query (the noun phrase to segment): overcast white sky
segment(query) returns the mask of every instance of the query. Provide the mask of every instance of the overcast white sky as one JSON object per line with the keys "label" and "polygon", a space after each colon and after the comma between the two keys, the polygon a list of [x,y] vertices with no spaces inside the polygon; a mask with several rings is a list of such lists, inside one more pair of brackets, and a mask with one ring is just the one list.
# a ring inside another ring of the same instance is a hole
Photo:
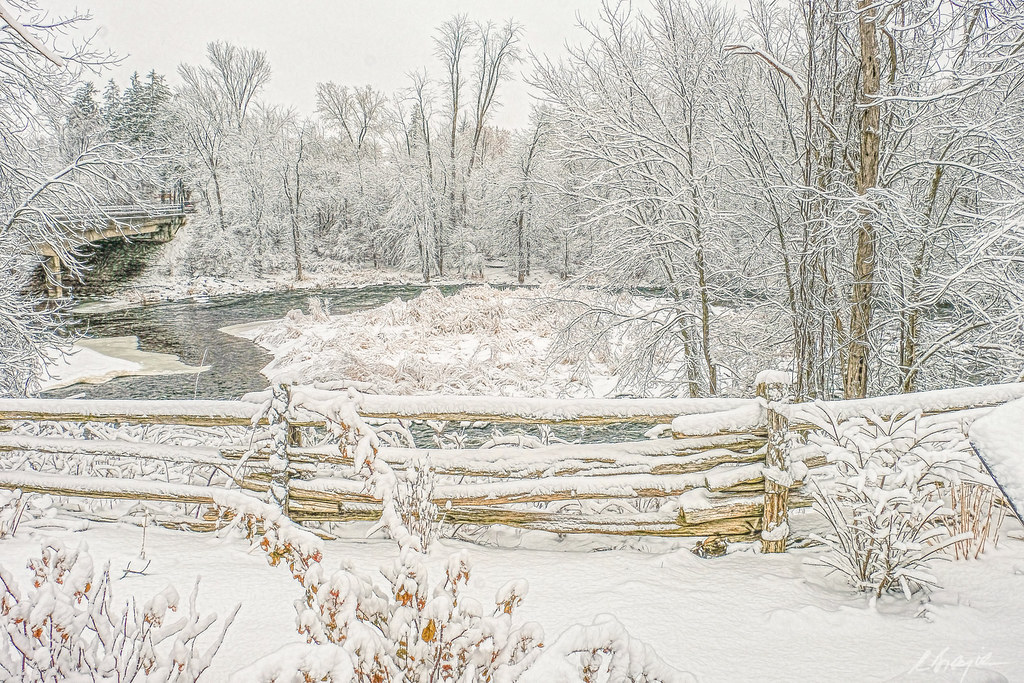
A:
{"label": "overcast white sky", "polygon": [[[315,83],[332,80],[340,84],[359,85],[368,83],[389,92],[408,84],[406,73],[425,66],[438,73],[432,42],[434,28],[453,14],[465,12],[474,20],[501,22],[510,17],[525,25],[525,42],[537,53],[557,54],[566,40],[578,44],[582,39],[576,25],[576,12],[592,20],[597,17],[600,0],[291,0],[42,0],[40,5],[63,14],[76,8],[90,11],[94,18],[91,28],[98,31],[97,46],[109,48],[125,58],[123,64],[100,80],[113,77],[123,85],[132,71],[146,72],[153,68],[177,82],[176,69],[180,62],[198,63],[204,59],[205,44],[218,39],[267,51],[274,75],[264,95],[270,102],[291,106],[307,115],[315,109]],[[501,94],[503,106],[493,121],[499,126],[514,127],[527,125],[530,102],[524,84],[515,82]]]}

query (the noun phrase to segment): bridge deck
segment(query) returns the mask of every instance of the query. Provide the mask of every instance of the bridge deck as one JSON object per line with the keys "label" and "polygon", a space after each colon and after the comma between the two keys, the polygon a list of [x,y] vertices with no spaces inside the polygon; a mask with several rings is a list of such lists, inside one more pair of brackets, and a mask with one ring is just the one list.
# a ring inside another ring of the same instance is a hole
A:
{"label": "bridge deck", "polygon": [[[73,235],[76,240],[82,243],[93,243],[111,239],[122,239],[129,241],[138,239],[153,242],[169,242],[179,228],[186,223],[189,206],[183,203],[165,204],[153,204],[119,205],[105,206],[95,210],[78,213],[52,216],[56,222]],[[34,249],[37,254],[46,257],[47,261],[44,265],[48,295],[53,298],[63,298],[65,293],[62,274],[63,268],[59,255],[47,243],[35,245]]]}

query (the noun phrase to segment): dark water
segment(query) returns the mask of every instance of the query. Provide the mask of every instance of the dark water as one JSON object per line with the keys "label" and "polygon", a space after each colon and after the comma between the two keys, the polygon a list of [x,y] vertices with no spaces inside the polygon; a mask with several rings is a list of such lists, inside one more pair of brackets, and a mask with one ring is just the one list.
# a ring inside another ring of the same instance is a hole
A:
{"label": "dark water", "polygon": [[[146,398],[153,399],[235,399],[247,392],[266,388],[267,382],[259,370],[272,360],[272,356],[251,342],[218,331],[223,327],[260,320],[280,318],[293,308],[308,311],[308,297],[315,296],[328,300],[331,314],[346,313],[380,306],[396,298],[411,299],[423,292],[425,287],[412,285],[382,285],[356,288],[294,291],[219,296],[205,299],[159,303],[110,312],[75,314],[73,324],[91,337],[137,336],[140,350],[177,355],[188,366],[210,365],[209,371],[187,375],[123,377],[98,385],[81,384],[46,392],[47,397],[79,396],[100,399]],[[446,295],[458,290],[459,286],[440,286]]]}

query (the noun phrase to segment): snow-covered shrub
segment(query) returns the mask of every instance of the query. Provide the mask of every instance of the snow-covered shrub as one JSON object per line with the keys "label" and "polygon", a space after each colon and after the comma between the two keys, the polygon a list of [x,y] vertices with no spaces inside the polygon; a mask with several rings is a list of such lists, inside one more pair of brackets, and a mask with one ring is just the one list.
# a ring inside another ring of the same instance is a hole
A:
{"label": "snow-covered shrub", "polygon": [[998,544],[999,530],[1006,515],[1006,508],[1001,499],[1001,495],[995,487],[975,482],[961,482],[950,487],[952,513],[945,522],[950,536],[958,536],[963,538],[953,544],[954,555],[956,559],[978,558],[991,537],[994,546]]}
{"label": "snow-covered shrub", "polygon": [[169,586],[138,608],[134,602],[117,603],[112,594],[108,567],[97,576],[86,548],[70,548],[58,543],[43,544],[41,556],[28,562],[32,575],[30,586],[21,586],[7,570],[0,566],[0,678],[7,680],[49,682],[81,680],[128,682],[143,678],[151,683],[195,681],[208,669],[238,608],[228,616],[218,634],[215,630],[201,648],[199,640],[216,622],[216,615],[201,615],[196,608],[198,581],[189,599],[187,610],[175,618],[179,600],[176,592]]}
{"label": "snow-covered shrub", "polygon": [[185,232],[189,238],[183,249],[181,264],[186,276],[190,277],[203,276],[212,276],[223,277],[237,272],[243,268],[245,254],[239,251],[231,241],[230,237],[202,214],[196,214],[189,222],[189,228]]}
{"label": "snow-covered shrub", "polygon": [[809,440],[821,447],[839,475],[828,490],[818,489],[814,495],[815,508],[824,516],[833,531],[819,538],[831,550],[820,559],[825,565],[845,576],[856,590],[880,596],[887,592],[901,592],[909,599],[915,591],[931,589],[937,585],[927,566],[963,536],[951,536],[944,520],[952,513],[948,499],[950,486],[977,468],[961,429],[951,424],[925,424],[918,413],[888,421],[874,416],[846,421],[830,420],[830,433],[811,434]]}
{"label": "snow-covered shrub", "polygon": [[20,490],[0,490],[0,539],[14,535],[25,512],[27,499]]}
{"label": "snow-covered shrub", "polygon": [[543,653],[521,679],[522,683],[568,683],[572,682],[595,683],[688,683],[696,680],[694,676],[677,670],[664,662],[650,646],[630,636],[623,625],[611,615],[600,615],[589,626],[579,625],[571,627],[561,634],[555,642],[544,648]]}
{"label": "snow-covered shrub", "polygon": [[398,494],[395,498],[397,508],[403,525],[413,537],[417,539],[417,546],[425,551],[441,533],[441,520],[439,508],[433,501],[435,478],[428,458],[423,458],[405,470],[402,477],[398,479]]}
{"label": "snow-covered shrub", "polygon": [[[466,288],[447,297],[434,288],[409,301],[396,300],[374,309],[341,315],[325,322],[315,322],[312,315],[292,316],[247,334],[276,357],[263,371],[276,382],[291,381],[301,383],[335,381],[340,378],[372,384],[377,392],[389,394],[444,393],[535,396],[592,395],[592,387],[586,384],[587,374],[549,353],[563,321],[572,315],[564,296],[552,289],[524,290],[500,290],[484,286]],[[591,376],[604,379],[610,372],[605,357],[594,356],[588,367]],[[589,296],[581,290],[573,296]]]}
{"label": "snow-covered shrub", "polygon": [[404,549],[396,562],[381,572],[382,580],[363,575],[350,565],[327,576],[318,564],[305,574],[306,605],[298,617],[298,628],[312,643],[339,645],[353,657],[355,681],[479,681],[514,680],[539,654],[543,635],[540,627],[533,623],[515,624],[514,612],[526,591],[525,581],[512,581],[497,592],[494,610],[487,610],[462,592],[471,574],[467,556],[463,553],[449,557],[444,579],[431,586],[423,554]]}
{"label": "snow-covered shrub", "polygon": [[324,323],[329,322],[331,318],[330,309],[330,303],[328,299],[324,297],[312,296],[308,298],[309,318],[312,323]]}

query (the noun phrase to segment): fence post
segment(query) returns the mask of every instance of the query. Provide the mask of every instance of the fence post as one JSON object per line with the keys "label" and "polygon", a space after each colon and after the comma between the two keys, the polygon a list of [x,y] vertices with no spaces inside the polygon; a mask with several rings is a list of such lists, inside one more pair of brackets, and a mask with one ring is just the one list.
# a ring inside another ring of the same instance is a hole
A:
{"label": "fence post", "polygon": [[[767,412],[767,441],[764,474],[764,496],[762,522],[762,553],[784,553],[790,530],[788,522],[789,506],[789,489],[792,484],[789,431],[789,419],[784,415],[768,407]],[[787,373],[766,372],[758,375],[756,386],[757,395],[769,403],[782,401],[788,397],[791,384]]]}
{"label": "fence post", "polygon": [[289,386],[281,384],[272,386],[272,399],[268,413],[269,429],[273,443],[269,458],[271,477],[268,490],[270,502],[278,506],[287,516],[289,511],[288,497],[291,468],[287,448],[296,436],[297,428],[288,423],[288,412],[291,400]]}

